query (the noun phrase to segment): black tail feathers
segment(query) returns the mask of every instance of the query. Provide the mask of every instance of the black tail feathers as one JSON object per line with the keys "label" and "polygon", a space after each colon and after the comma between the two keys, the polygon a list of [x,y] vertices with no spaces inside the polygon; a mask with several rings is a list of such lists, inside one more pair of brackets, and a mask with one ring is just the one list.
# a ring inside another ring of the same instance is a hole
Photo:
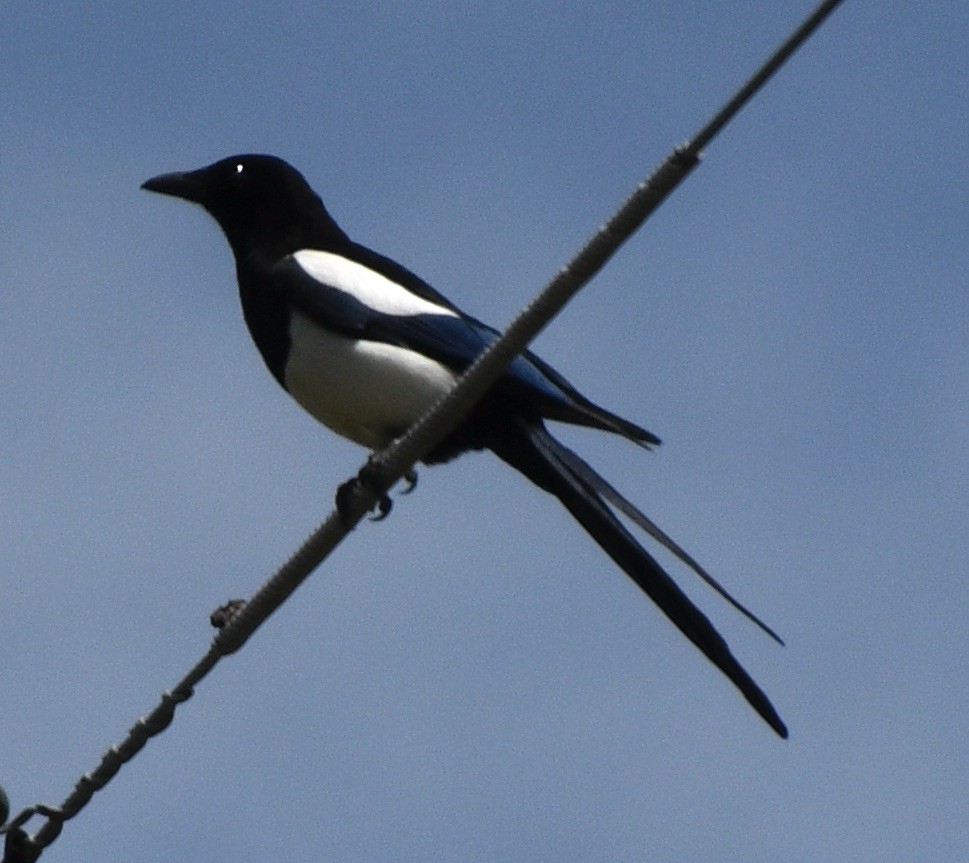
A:
{"label": "black tail feathers", "polygon": [[610,505],[615,507],[693,569],[727,600],[777,641],[781,641],[777,634],[734,599],[687,553],[577,455],[559,442],[541,425],[519,421],[504,425],[502,435],[489,446],[501,459],[515,468],[537,485],[557,497],[589,534],[659,607],[681,632],[718,668],[731,680],[761,717],[784,739],[788,736],[787,728],[765,694],[735,658],[724,640],[705,616],[617,518]]}

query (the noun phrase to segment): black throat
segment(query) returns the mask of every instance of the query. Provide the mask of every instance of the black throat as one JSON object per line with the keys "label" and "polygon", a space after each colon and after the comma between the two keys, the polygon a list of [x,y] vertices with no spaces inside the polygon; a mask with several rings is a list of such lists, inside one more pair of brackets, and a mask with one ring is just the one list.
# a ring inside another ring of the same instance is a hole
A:
{"label": "black throat", "polygon": [[284,373],[291,345],[290,332],[291,311],[287,302],[273,287],[272,268],[287,256],[306,248],[337,251],[349,245],[349,239],[332,218],[316,195],[307,189],[308,199],[287,213],[285,217],[273,218],[274,213],[263,213],[266,223],[261,219],[249,221],[250,231],[225,231],[234,255],[242,310],[247,327],[268,369],[285,389]]}
{"label": "black throat", "polygon": [[288,305],[271,287],[270,264],[263,265],[257,262],[240,260],[237,256],[237,276],[241,306],[246,325],[268,369],[280,384],[285,388],[284,372],[291,344],[289,331],[290,313]]}

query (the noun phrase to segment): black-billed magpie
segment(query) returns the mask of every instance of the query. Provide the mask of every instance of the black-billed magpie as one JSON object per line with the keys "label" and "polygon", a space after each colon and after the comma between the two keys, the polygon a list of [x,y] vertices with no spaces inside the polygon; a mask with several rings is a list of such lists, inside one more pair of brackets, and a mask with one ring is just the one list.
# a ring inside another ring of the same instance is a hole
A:
{"label": "black-billed magpie", "polygon": [[[160,175],[145,182],[142,188],[198,203],[218,222],[233,251],[244,319],[268,369],[285,390],[314,417],[340,435],[371,449],[380,449],[400,435],[452,386],[459,375],[498,333],[461,310],[408,269],[348,238],[302,175],[285,161],[268,155],[238,155],[194,171]],[[538,356],[527,351],[514,360],[488,394],[455,429],[423,459],[426,464],[445,462],[468,450],[488,449],[559,500],[582,526],[702,653],[734,683],[751,705],[782,738],[788,730],[765,694],[737,661],[716,629],[617,518],[618,510],[690,566],[730,602],[780,642],[775,634],[729,595],[688,554],[578,456],[547,432],[546,419],[611,431],[647,448],[660,442],[651,432],[594,404]]]}

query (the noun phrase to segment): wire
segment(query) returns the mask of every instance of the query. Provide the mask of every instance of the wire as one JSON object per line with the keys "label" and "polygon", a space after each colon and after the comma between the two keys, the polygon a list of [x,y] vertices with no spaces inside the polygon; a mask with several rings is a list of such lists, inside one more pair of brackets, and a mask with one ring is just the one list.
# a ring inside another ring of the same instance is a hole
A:
{"label": "wire", "polygon": [[[467,369],[455,386],[402,437],[367,460],[355,479],[341,486],[339,513],[335,509],[288,560],[219,631],[206,654],[173,689],[163,694],[157,707],[136,722],[122,742],[106,751],[96,769],[83,775],[59,808],[38,804],[24,810],[1,829],[9,835],[3,863],[33,863],[60,833],[64,822],[77,814],[151,738],[169,727],[177,706],[191,697],[195,687],[223,657],[240,649],[257,628],[285,601],[401,477],[453,428],[485,393],[510,363],[644,222],[698,163],[701,151],[832,12],[842,0],[824,0],[692,140],[677,148],[629,197],[568,264],[561,268],[535,299],[512,322],[504,333]],[[47,819],[34,836],[27,836],[22,827],[37,814]]]}

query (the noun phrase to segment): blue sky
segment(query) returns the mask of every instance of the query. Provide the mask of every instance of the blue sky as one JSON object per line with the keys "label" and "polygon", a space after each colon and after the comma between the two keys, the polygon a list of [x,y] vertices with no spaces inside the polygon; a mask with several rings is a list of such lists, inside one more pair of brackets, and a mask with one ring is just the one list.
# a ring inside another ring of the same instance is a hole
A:
{"label": "blue sky", "polygon": [[[665,445],[652,455],[600,434],[561,433],[789,641],[779,649],[672,562],[670,568],[713,619],[792,728],[781,743],[554,502],[484,454],[428,471],[385,523],[362,526],[241,653],[224,662],[160,736],[66,830],[44,859],[111,860],[772,861],[965,859],[967,806],[969,419],[966,160],[969,10],[955,1],[924,5],[848,2],[712,146],[697,172],[537,342],[537,349],[592,398],[659,433]],[[240,318],[229,249],[203,212],[138,191],[146,177],[244,151],[274,152],[299,166],[352,237],[398,258],[483,320],[505,324],[672,146],[689,137],[810,8],[794,3],[401,4],[193,3],[3,4],[0,64],[0,357],[0,501],[1,779],[15,810],[35,801],[54,803],[208,646],[208,611],[230,597],[249,594],[330,509],[334,488],[358,468],[364,454],[302,415],[264,370]]]}

